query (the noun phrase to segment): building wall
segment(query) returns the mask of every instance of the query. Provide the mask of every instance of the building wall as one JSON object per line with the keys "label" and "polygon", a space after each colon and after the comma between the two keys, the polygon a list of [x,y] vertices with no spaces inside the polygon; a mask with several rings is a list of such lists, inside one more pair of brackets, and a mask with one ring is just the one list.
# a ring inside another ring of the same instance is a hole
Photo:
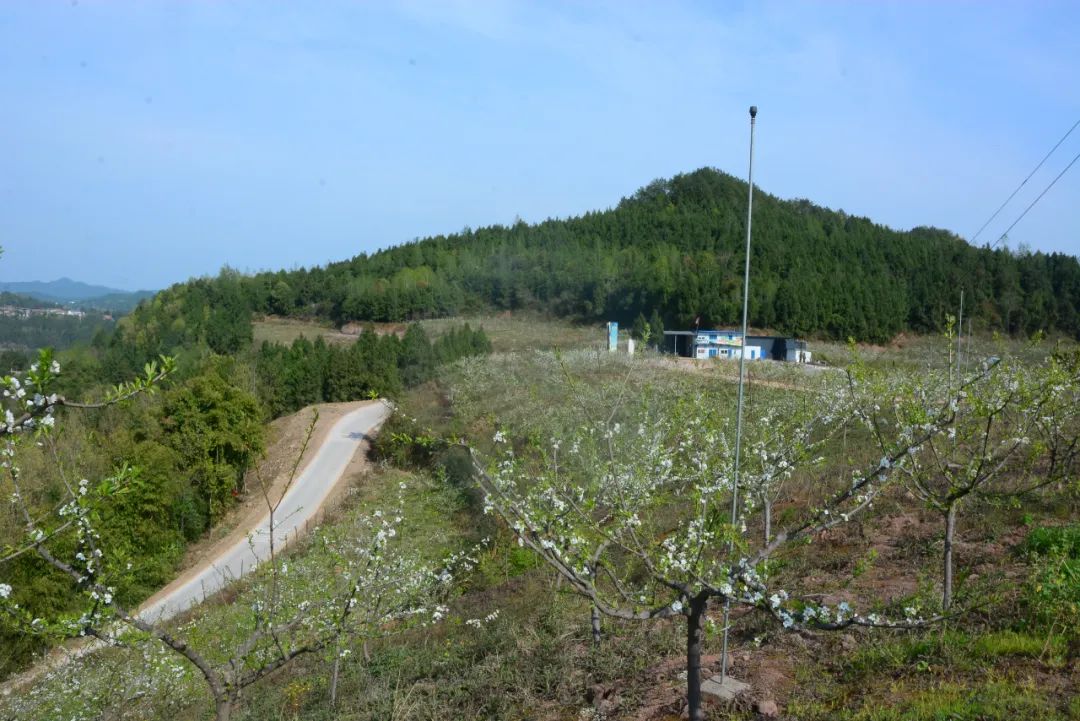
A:
{"label": "building wall", "polygon": [[[710,357],[733,358],[739,357],[738,349],[744,346],[741,332],[732,330],[701,330],[693,332],[683,331],[665,332],[665,347],[679,355],[695,358],[706,358]],[[809,362],[810,354],[806,349],[806,342],[791,337],[775,336],[759,336],[747,335],[745,346],[749,349],[747,359],[770,359],[779,361],[802,362]]]}
{"label": "building wall", "polygon": [[790,347],[787,351],[784,360],[790,362],[811,363],[811,352],[803,349],[798,349],[794,347]]}
{"label": "building wall", "polygon": [[756,346],[736,347],[729,347],[706,344],[694,344],[691,356],[698,359],[716,358],[727,359],[739,358],[741,354],[744,354],[748,360],[759,360],[765,357],[761,348]]}
{"label": "building wall", "polygon": [[784,353],[787,339],[782,337],[772,336],[748,336],[747,341],[748,345],[757,346],[761,348],[763,357],[775,360],[783,360],[785,356]]}

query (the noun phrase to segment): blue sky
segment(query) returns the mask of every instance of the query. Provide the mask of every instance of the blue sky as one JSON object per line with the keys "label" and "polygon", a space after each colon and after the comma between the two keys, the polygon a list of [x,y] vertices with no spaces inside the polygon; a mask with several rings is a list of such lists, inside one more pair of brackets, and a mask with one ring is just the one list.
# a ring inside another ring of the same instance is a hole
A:
{"label": "blue sky", "polygon": [[[1073,2],[654,2],[233,2],[3,2],[0,9],[0,280],[49,280],[63,275],[122,288],[156,288],[229,265],[248,271],[316,265],[422,236],[522,218],[531,222],[611,206],[651,180],[707,165],[745,174],[748,105],[759,106],[754,180],[781,197],[803,197],[899,228],[933,224],[969,237],[1080,115],[1080,4]],[[1080,161],[1010,234],[1010,243],[1048,251],[1080,252]],[[978,241],[993,240],[1080,150],[1078,128]]]}

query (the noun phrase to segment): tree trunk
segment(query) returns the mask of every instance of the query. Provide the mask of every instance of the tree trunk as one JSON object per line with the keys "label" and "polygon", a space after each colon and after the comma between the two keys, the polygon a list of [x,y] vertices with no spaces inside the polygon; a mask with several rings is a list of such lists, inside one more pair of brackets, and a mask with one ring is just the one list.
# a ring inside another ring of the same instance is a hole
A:
{"label": "tree trunk", "polygon": [[591,611],[591,618],[592,640],[595,645],[599,645],[601,640],[601,622],[599,608],[593,603]]}
{"label": "tree trunk", "polygon": [[771,517],[772,515],[771,500],[766,498],[763,502],[764,512],[764,542],[766,546],[771,542]]}
{"label": "tree trunk", "polygon": [[689,721],[704,721],[704,710],[702,705],[701,676],[701,660],[702,644],[704,633],[704,618],[708,599],[702,596],[691,600],[690,605],[690,611],[687,622],[687,649],[686,653],[687,675],[687,700]]}
{"label": "tree trunk", "polygon": [[947,510],[945,521],[945,530],[943,564],[943,589],[942,606],[945,611],[949,610],[952,602],[953,580],[953,543],[954,539],[957,507],[955,502],[950,504]]}
{"label": "tree trunk", "polygon": [[341,657],[336,647],[329,692],[330,696],[330,708],[336,708],[336,699],[340,665]]}
{"label": "tree trunk", "polygon": [[231,698],[227,696],[221,696],[215,699],[215,721],[229,721],[231,714],[232,702]]}

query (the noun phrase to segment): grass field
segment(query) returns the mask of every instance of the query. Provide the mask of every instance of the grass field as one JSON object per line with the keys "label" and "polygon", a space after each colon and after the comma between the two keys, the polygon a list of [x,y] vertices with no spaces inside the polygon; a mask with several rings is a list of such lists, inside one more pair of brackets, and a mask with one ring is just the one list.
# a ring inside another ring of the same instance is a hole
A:
{"label": "grass field", "polygon": [[569,349],[603,347],[606,342],[605,329],[601,324],[573,324],[566,321],[528,314],[495,315],[426,320],[421,322],[433,340],[449,328],[464,323],[483,328],[490,339],[496,352],[509,352],[531,350]]}
{"label": "grass field", "polygon": [[[1046,340],[1036,343],[1028,340],[975,334],[975,336],[961,338],[958,347],[956,339],[947,344],[943,336],[919,335],[900,335],[887,345],[856,344],[856,349],[864,361],[873,365],[913,369],[924,368],[944,368],[950,361],[950,350],[954,364],[958,350],[962,366],[969,369],[992,357],[1016,356],[1034,361],[1043,357],[1059,343],[1066,348],[1075,347],[1075,341],[1067,338]],[[809,345],[815,360],[834,366],[846,366],[851,356],[851,347],[847,344],[834,341],[810,341]]]}
{"label": "grass field", "polygon": [[[604,327],[574,324],[564,321],[529,315],[510,316],[503,314],[418,321],[433,341],[449,329],[465,323],[482,328],[491,340],[496,353],[534,349],[601,347],[605,342]],[[403,331],[406,324],[394,323],[349,324],[349,332],[343,332],[329,324],[288,318],[264,317],[253,321],[253,338],[256,345],[266,341],[288,345],[301,336],[312,340],[321,337],[328,342],[351,343],[360,329],[369,325],[379,333]]]}
{"label": "grass field", "polygon": [[289,345],[298,338],[302,336],[312,340],[321,337],[328,342],[345,343],[353,341],[354,337],[340,332],[331,325],[307,321],[285,318],[268,317],[253,321],[253,342],[257,346],[264,342],[277,343]]}
{"label": "grass field", "polygon": [[393,333],[402,334],[407,325],[399,323],[388,323],[348,324],[343,331],[328,324],[289,318],[265,317],[252,321],[253,341],[256,346],[265,341],[288,345],[301,336],[311,340],[321,337],[325,341],[329,343],[346,344],[353,343],[364,328],[371,327],[377,334]]}

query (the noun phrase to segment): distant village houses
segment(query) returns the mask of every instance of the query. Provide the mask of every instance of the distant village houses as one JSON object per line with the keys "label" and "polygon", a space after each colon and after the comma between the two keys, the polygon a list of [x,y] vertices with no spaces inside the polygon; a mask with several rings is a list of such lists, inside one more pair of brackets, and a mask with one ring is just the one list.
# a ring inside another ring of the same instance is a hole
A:
{"label": "distant village houses", "polygon": [[81,310],[62,308],[26,308],[7,305],[9,306],[0,306],[0,315],[7,317],[27,318],[44,316],[67,317],[72,317],[81,318],[85,317],[85,312]]}

